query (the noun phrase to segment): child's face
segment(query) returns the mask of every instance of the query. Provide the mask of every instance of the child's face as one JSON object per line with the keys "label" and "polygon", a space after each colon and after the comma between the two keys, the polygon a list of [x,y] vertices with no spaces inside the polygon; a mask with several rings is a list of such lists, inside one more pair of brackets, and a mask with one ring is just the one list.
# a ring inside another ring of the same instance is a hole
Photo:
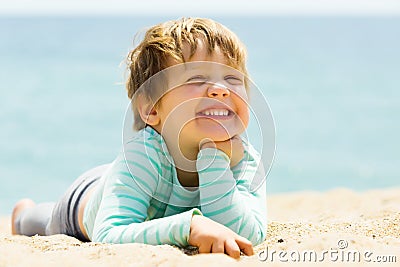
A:
{"label": "child's face", "polygon": [[224,141],[242,133],[248,125],[249,119],[248,100],[244,82],[244,75],[236,69],[227,66],[227,60],[217,46],[212,55],[207,55],[207,51],[200,43],[196,53],[184,64],[175,64],[171,61],[171,67],[167,74],[169,91],[162,96],[156,109],[160,122],[154,126],[166,140],[172,140],[177,141],[181,149],[199,147],[200,142],[209,139],[216,141]]}

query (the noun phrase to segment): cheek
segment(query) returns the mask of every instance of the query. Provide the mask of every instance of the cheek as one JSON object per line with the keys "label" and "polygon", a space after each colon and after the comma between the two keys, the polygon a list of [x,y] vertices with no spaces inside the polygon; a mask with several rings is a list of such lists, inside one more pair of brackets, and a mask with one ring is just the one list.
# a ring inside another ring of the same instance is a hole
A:
{"label": "cheek", "polygon": [[167,102],[161,110],[161,116],[163,121],[169,125],[181,126],[193,119],[194,114],[193,109],[193,105],[195,105],[194,101],[189,100],[176,97],[173,99],[169,99],[172,101]]}
{"label": "cheek", "polygon": [[239,98],[236,99],[236,104],[238,108],[237,113],[238,116],[244,128],[248,128],[247,127],[249,123],[249,109],[248,104],[245,99]]}
{"label": "cheek", "polygon": [[244,130],[248,127],[249,121],[249,112],[248,108],[245,108],[238,113],[238,114],[240,121],[242,129],[242,131],[246,131]]}

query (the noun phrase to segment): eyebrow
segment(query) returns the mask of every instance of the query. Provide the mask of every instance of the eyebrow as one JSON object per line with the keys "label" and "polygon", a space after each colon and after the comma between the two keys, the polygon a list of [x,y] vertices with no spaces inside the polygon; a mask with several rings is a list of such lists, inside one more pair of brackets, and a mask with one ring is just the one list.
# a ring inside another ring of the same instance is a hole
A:
{"label": "eyebrow", "polygon": [[202,64],[200,62],[197,64],[189,64],[192,62],[187,62],[183,64],[185,65],[184,66],[185,70],[197,70],[202,68]]}

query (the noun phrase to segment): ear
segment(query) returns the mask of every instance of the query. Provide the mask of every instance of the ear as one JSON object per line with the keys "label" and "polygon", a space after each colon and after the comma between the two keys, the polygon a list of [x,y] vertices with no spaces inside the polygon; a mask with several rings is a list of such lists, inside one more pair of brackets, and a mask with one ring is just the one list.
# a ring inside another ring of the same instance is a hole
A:
{"label": "ear", "polygon": [[151,100],[142,95],[138,95],[136,100],[137,108],[138,111],[142,120],[147,124],[151,126],[155,126],[159,124],[160,122],[160,118],[158,114],[158,112]]}

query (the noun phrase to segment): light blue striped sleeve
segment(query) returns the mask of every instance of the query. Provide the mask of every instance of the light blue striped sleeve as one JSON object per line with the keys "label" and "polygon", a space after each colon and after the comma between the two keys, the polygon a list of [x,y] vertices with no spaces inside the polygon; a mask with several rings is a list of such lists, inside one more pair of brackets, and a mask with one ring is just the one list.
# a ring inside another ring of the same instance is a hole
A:
{"label": "light blue striped sleeve", "polygon": [[157,148],[146,143],[146,149],[143,148],[143,144],[133,142],[125,150],[125,157],[121,154],[117,159],[107,175],[104,189],[99,209],[95,221],[92,237],[92,241],[111,243],[142,243],[155,245],[160,244],[170,244],[180,246],[187,246],[189,237],[191,220],[194,214],[201,214],[200,210],[194,209],[178,214],[167,217],[149,220],[148,215],[149,206],[156,205],[151,208],[158,209],[156,201],[152,201],[153,197],[155,196],[160,177],[162,173],[159,161]]}
{"label": "light blue striped sleeve", "polygon": [[251,184],[254,178],[264,178],[264,170],[257,167],[260,163],[259,158],[245,150],[245,155],[243,160],[231,170],[229,157],[223,152],[217,149],[212,148],[202,149],[198,155],[197,162],[197,168],[199,175],[200,197],[200,204],[203,215],[212,219],[228,227],[235,232],[251,241],[253,245],[257,245],[263,242],[266,236],[266,190],[265,181],[254,188]]}

